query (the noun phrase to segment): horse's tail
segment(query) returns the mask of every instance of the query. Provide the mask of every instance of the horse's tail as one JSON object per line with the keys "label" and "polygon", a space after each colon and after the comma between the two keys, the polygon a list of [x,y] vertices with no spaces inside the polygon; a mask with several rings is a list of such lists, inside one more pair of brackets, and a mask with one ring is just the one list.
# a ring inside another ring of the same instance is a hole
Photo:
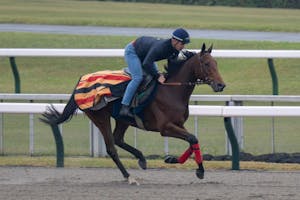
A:
{"label": "horse's tail", "polygon": [[73,93],[70,98],[62,113],[59,113],[55,108],[53,105],[47,107],[47,111],[42,114],[43,118],[40,118],[40,122],[41,121],[47,124],[51,125],[55,124],[59,124],[71,119],[78,107],[78,106],[75,101],[74,97],[74,93]]}

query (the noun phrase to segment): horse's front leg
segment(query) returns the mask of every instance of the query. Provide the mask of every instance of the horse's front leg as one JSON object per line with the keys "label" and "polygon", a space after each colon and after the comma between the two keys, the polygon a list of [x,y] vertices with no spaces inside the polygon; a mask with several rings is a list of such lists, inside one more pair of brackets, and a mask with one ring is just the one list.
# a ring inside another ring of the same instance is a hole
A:
{"label": "horse's front leg", "polygon": [[178,126],[172,123],[168,124],[167,124],[161,132],[161,135],[164,136],[169,137],[173,137],[185,140],[186,141],[190,144],[190,146],[182,155],[177,158],[173,156],[168,156],[165,160],[166,163],[178,163],[183,164],[194,152],[194,158],[198,166],[198,169],[196,170],[196,174],[198,178],[202,179],[204,178],[204,174],[203,159],[199,143],[197,138],[192,134],[188,133],[186,129]]}

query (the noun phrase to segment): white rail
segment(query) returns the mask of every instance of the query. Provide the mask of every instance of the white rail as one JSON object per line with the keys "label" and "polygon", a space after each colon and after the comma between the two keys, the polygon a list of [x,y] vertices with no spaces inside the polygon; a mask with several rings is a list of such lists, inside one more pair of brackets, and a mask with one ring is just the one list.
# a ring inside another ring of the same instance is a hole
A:
{"label": "white rail", "polygon": [[[30,48],[0,48],[0,57],[123,57],[124,53],[124,49],[50,49],[34,48],[36,49]],[[300,50],[221,50],[215,49],[212,53],[213,57],[234,58],[300,58]],[[190,50],[197,52],[200,50],[195,49]]]}
{"label": "white rail", "polygon": [[[221,102],[238,101],[246,101],[267,102],[300,102],[300,95],[192,95],[190,99],[190,101],[212,101],[216,102],[217,101]],[[11,93],[0,93],[0,100],[22,100],[26,101],[26,100],[30,101],[43,100],[47,101],[52,100],[67,100],[70,98],[71,94],[29,94],[23,93],[19,94]]]}
{"label": "white rail", "polygon": [[249,117],[296,117],[300,116],[300,106],[206,106],[190,105],[189,107],[190,115],[203,116],[208,116],[229,117],[242,117],[240,116]]}
{"label": "white rail", "polygon": [[[32,114],[38,114],[42,113],[46,111],[47,106],[51,106],[50,105],[49,103],[0,103],[0,113],[12,113],[27,114],[25,113]],[[60,112],[62,112],[65,106],[65,104],[51,104]]]}
{"label": "white rail", "polygon": [[[300,117],[300,106],[210,106],[190,105],[189,107],[190,115],[197,116],[205,116],[228,117],[246,116],[249,117]],[[49,103],[0,103],[0,115],[3,113],[16,113],[31,114],[29,115],[42,113],[46,111],[46,107],[50,105]],[[97,137],[95,141],[91,141],[91,153],[93,156],[96,152],[99,155],[105,155],[105,151],[104,144],[102,138],[98,138],[98,134],[93,132],[92,134]],[[34,135],[31,127],[30,134],[30,153],[33,153],[33,141]],[[59,103],[61,104],[53,104],[58,111],[62,112],[66,104]],[[3,139],[2,136],[2,131],[0,134],[0,148],[1,152],[3,151],[2,146]],[[98,148],[98,150],[93,150],[93,148]],[[78,113],[82,113],[80,110]],[[165,152],[168,153],[168,151]]]}
{"label": "white rail", "polygon": [[[190,105],[189,108],[190,115],[197,116],[205,116],[228,117],[245,116],[248,117],[295,117],[300,116],[300,106],[210,106],[194,105]],[[46,111],[46,107],[51,105],[48,103],[0,103],[0,113],[20,113],[37,114],[42,113]],[[66,104],[53,104],[56,109],[60,112],[62,112]],[[80,110],[79,113],[83,113]]]}

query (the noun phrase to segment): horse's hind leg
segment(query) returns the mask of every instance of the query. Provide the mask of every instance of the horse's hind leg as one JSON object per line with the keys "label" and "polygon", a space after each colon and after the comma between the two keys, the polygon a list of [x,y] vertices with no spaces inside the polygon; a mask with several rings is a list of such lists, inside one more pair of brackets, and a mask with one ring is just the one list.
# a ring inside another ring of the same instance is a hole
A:
{"label": "horse's hind leg", "polygon": [[92,120],[97,127],[98,127],[102,134],[105,142],[108,155],[110,156],[115,163],[126,179],[129,179],[129,174],[121,162],[118,155],[117,150],[114,145],[114,140],[113,135],[111,129],[110,117],[110,113],[108,111],[103,110],[99,111],[86,111],[87,116]]}
{"label": "horse's hind leg", "polygon": [[147,165],[146,160],[141,151],[124,142],[124,136],[127,129],[129,125],[124,123],[120,121],[116,121],[116,125],[113,133],[115,140],[116,145],[117,145],[121,148],[127,151],[136,157],[139,161],[138,160],[139,165],[142,169],[146,169],[147,167]]}

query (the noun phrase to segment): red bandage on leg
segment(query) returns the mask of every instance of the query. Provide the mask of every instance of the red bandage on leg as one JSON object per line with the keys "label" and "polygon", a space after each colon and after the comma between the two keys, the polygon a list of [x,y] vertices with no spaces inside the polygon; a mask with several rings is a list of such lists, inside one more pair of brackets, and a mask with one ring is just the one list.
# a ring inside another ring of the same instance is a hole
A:
{"label": "red bandage on leg", "polygon": [[190,156],[193,152],[192,148],[191,147],[189,148],[178,158],[178,162],[181,164],[183,164]]}
{"label": "red bandage on leg", "polygon": [[195,158],[194,158],[197,164],[203,163],[202,162],[203,160],[201,150],[200,152],[200,147],[198,143],[193,145],[191,146],[193,147],[191,147],[194,153]]}

